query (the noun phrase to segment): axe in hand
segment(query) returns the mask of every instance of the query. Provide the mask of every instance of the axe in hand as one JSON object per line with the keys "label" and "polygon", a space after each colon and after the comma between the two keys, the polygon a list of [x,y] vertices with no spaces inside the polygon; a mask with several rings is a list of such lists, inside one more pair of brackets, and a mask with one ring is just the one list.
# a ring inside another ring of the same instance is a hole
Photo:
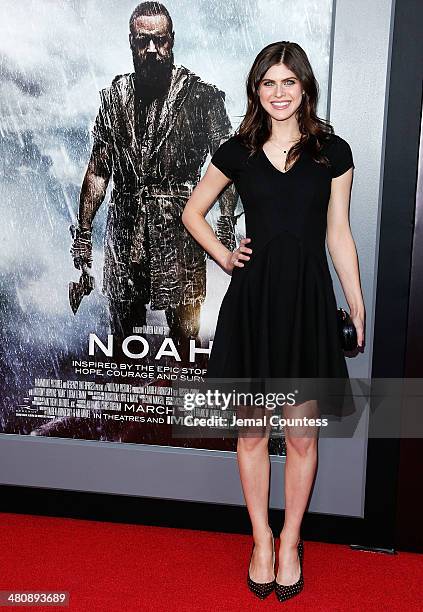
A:
{"label": "axe in hand", "polygon": [[69,299],[70,305],[74,314],[76,313],[84,296],[89,295],[95,287],[95,281],[94,277],[90,274],[88,266],[85,264],[83,264],[81,277],[78,282],[69,281]]}
{"label": "axe in hand", "polygon": [[[89,295],[95,287],[95,279],[90,273],[90,269],[86,263],[82,263],[81,270],[82,268],[82,273],[78,282],[69,281],[69,301],[73,312],[75,315],[79,307],[84,296]],[[76,234],[76,229],[72,225],[70,230],[74,239]]]}

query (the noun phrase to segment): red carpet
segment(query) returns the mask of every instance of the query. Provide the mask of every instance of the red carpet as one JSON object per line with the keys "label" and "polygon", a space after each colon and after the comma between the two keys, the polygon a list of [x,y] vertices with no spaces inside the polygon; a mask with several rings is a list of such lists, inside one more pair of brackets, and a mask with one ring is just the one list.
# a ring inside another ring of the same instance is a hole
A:
{"label": "red carpet", "polygon": [[264,601],[258,600],[249,592],[245,582],[248,561],[251,550],[251,538],[246,536],[184,530],[10,514],[0,514],[0,590],[64,590],[70,592],[70,607],[33,606],[19,609],[50,610],[68,610],[81,612],[190,611],[286,610],[335,611],[387,611],[422,610],[423,556],[402,552],[394,556],[353,551],[344,546],[305,542],[304,563],[305,586],[303,592],[291,602],[279,604],[274,594]]}

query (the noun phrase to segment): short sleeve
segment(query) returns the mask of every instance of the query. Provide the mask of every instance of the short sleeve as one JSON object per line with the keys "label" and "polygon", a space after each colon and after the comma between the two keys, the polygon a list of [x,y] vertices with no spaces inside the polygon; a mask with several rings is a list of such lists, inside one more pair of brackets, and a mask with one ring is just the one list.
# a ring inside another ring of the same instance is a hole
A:
{"label": "short sleeve", "polygon": [[331,165],[331,173],[332,179],[342,175],[348,170],[355,167],[354,165],[352,152],[349,144],[345,140],[338,136],[334,135],[331,143],[328,148],[327,155]]}
{"label": "short sleeve", "polygon": [[219,169],[228,179],[234,180],[235,171],[236,165],[236,158],[234,155],[234,140],[232,136],[225,142],[220,145],[213,155],[211,159],[211,163]]}
{"label": "short sleeve", "polygon": [[107,118],[107,115],[104,95],[102,90],[100,93],[101,102],[99,110],[96,117],[94,125],[92,131],[92,135],[95,141],[100,141],[104,145],[108,145],[111,143],[110,130],[110,123]]}
{"label": "short sleeve", "polygon": [[226,110],[225,101],[225,93],[218,89],[210,98],[206,106],[207,110],[207,117],[206,122],[207,126],[209,151],[212,155],[221,142],[223,140],[228,138],[232,132],[232,128],[230,120]]}

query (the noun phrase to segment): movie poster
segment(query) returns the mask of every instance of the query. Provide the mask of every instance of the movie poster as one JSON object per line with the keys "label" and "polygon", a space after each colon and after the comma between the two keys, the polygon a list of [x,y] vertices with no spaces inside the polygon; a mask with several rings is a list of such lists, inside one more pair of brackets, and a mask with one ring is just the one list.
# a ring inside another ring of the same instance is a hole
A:
{"label": "movie poster", "polygon": [[[0,433],[234,450],[234,439],[174,439],[166,417],[173,411],[172,381],[182,381],[188,390],[204,377],[220,305],[231,278],[206,254],[185,229],[180,218],[190,194],[206,168],[211,155],[237,128],[245,110],[245,79],[253,59],[263,46],[277,40],[292,40],[306,48],[321,87],[319,113],[326,117],[332,3],[328,0],[231,0],[227,1],[167,0],[158,13],[129,0],[3,0],[0,9],[0,206],[1,210],[0,299]],[[229,186],[205,217],[224,244],[233,250],[245,234],[243,207],[235,191]]]}

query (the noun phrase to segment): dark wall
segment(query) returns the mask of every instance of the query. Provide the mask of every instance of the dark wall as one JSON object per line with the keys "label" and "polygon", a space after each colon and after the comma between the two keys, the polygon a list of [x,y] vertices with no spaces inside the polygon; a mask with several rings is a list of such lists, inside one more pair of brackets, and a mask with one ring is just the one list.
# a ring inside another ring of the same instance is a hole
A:
{"label": "dark wall", "polygon": [[[421,32],[423,20],[423,3],[419,0],[396,0],[389,93],[381,223],[372,377],[423,377],[422,344],[417,351],[416,330],[423,331],[423,306],[422,302],[423,268],[415,268],[412,276],[413,246],[415,267],[418,253],[423,251],[423,228],[415,226],[416,212],[416,192],[422,103],[423,39]],[[376,509],[384,499],[385,511],[379,515],[384,532],[397,547],[423,550],[423,534],[421,524],[421,488],[416,481],[423,473],[423,440],[369,440],[367,502],[370,508]]]}

